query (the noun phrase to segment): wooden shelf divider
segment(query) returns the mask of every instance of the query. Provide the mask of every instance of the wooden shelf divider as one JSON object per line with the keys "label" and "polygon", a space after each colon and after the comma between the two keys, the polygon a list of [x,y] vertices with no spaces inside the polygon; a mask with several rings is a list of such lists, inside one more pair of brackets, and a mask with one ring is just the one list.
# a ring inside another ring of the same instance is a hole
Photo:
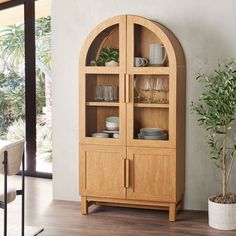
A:
{"label": "wooden shelf divider", "polygon": [[97,66],[85,66],[84,69],[85,73],[92,74],[119,74],[120,72],[120,67],[113,67]]}
{"label": "wooden shelf divider", "polygon": [[119,102],[98,102],[94,101],[96,102],[86,102],[86,106],[96,106],[111,107],[118,107],[119,106]]}
{"label": "wooden shelf divider", "polygon": [[132,74],[147,74],[151,75],[149,74],[162,75],[169,75],[170,73],[170,68],[168,67],[133,67],[129,70],[131,70]]}
{"label": "wooden shelf divider", "polygon": [[169,108],[169,104],[163,104],[149,103],[134,103],[134,107],[143,108],[164,108],[168,109]]}

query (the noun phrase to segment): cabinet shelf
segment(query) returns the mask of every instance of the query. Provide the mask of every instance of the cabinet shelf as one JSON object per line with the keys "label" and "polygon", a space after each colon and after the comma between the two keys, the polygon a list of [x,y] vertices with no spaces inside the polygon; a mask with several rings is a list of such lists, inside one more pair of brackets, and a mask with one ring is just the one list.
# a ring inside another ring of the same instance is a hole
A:
{"label": "cabinet shelf", "polygon": [[131,69],[131,73],[136,74],[147,74],[151,75],[149,74],[164,75],[169,75],[170,71],[170,68],[168,67],[153,67],[147,66],[149,67],[132,67]]}
{"label": "cabinet shelf", "polygon": [[86,102],[86,106],[95,106],[110,107],[118,107],[119,105],[119,103],[117,102]]}
{"label": "cabinet shelf", "polygon": [[134,103],[134,107],[143,108],[164,108],[168,109],[169,108],[169,104],[162,104],[148,103]]}
{"label": "cabinet shelf", "polygon": [[94,74],[119,74],[120,72],[120,67],[113,67],[97,66],[86,66],[84,67],[85,73]]}

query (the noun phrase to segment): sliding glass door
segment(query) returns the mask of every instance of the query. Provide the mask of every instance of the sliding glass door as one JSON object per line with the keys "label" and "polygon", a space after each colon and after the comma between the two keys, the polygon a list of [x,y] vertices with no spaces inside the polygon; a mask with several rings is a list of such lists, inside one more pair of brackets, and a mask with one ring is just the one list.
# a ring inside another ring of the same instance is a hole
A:
{"label": "sliding glass door", "polygon": [[[50,17],[45,17],[35,20],[35,0],[20,0],[2,1],[0,0],[0,51],[1,56],[0,67],[0,106],[1,110],[0,117],[0,139],[17,139],[25,137],[26,141],[26,174],[30,176],[46,177],[49,178],[52,176],[50,163],[51,159],[51,111],[50,82],[51,84],[50,69],[51,54],[50,47],[50,34],[51,30],[50,23]],[[1,26],[4,21],[1,17],[4,16],[4,12],[8,12],[5,18],[10,20],[8,25]],[[45,2],[47,0],[40,0]]]}

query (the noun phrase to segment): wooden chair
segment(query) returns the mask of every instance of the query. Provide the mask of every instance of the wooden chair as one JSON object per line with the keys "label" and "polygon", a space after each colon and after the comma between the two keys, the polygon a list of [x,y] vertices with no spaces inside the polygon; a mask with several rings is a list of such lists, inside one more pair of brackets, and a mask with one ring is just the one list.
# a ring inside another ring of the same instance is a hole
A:
{"label": "wooden chair", "polygon": [[[17,195],[22,195],[22,211],[21,218],[22,216],[21,223],[21,235],[24,236],[24,204],[25,182],[25,175],[24,171],[25,167],[24,152],[24,147],[25,141],[23,140],[14,142],[4,141],[0,141],[0,174],[4,175],[4,183],[0,183],[0,208],[4,209],[4,236],[7,236],[7,205],[15,200]],[[16,175],[19,171],[22,163],[22,188],[19,190],[13,189],[8,187],[8,176]]]}

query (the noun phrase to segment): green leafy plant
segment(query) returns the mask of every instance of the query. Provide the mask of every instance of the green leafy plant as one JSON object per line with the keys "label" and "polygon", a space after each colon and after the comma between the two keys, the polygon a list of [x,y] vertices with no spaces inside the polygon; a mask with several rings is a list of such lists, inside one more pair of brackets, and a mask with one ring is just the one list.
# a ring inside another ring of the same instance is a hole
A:
{"label": "green leafy plant", "polygon": [[223,64],[219,64],[213,75],[200,74],[197,78],[205,87],[197,103],[192,102],[191,106],[192,110],[198,114],[200,118],[198,120],[199,125],[203,125],[208,134],[208,146],[210,150],[210,154],[216,165],[222,171],[222,194],[224,198],[227,193],[227,187],[234,162],[236,154],[236,145],[235,132],[233,125],[236,118],[236,77],[235,62],[231,60]]}
{"label": "green leafy plant", "polygon": [[[41,158],[42,157],[45,161],[52,162],[52,130],[51,125],[45,122],[41,122],[41,118],[37,120],[37,128],[36,126],[37,132],[37,158]],[[20,118],[21,119],[16,120],[8,127],[8,131],[6,135],[7,140],[11,140],[13,141],[23,139],[25,138],[25,121]]]}
{"label": "green leafy plant", "polygon": [[[0,27],[0,138],[16,139],[24,137],[25,103],[25,97],[24,56],[24,24],[19,23],[17,24]],[[51,86],[52,82],[51,75],[51,17],[43,17],[36,20],[35,36],[36,42],[36,90],[37,120],[41,117],[45,117],[45,121],[44,124],[38,122],[37,127],[37,154],[44,157],[49,160],[52,160],[51,143]],[[46,114],[43,114],[43,108],[46,107]]]}
{"label": "green leafy plant", "polygon": [[106,62],[114,61],[118,63],[119,63],[119,49],[108,47],[104,48],[102,48],[99,54],[97,59],[96,60],[92,60],[90,63],[91,66],[104,66]]}

